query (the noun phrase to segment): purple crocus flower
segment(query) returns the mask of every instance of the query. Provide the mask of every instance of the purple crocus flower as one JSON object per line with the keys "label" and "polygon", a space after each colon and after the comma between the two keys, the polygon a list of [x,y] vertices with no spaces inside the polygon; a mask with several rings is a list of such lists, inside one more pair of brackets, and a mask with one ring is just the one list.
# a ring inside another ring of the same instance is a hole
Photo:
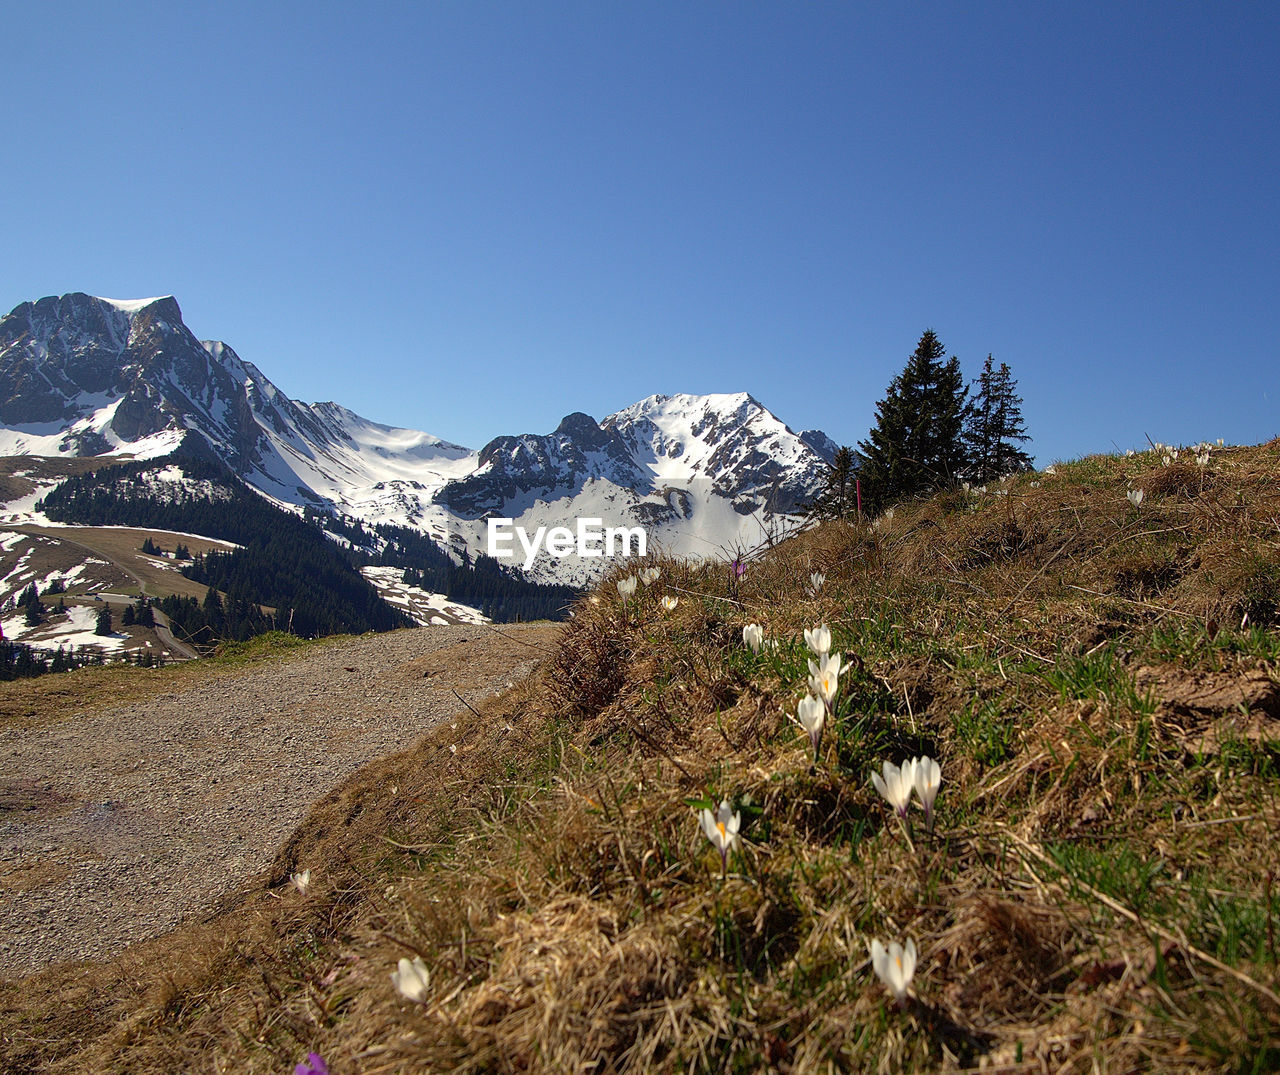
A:
{"label": "purple crocus flower", "polygon": [[320,1055],[314,1052],[310,1052],[305,1061],[296,1064],[294,1075],[330,1075],[326,1062]]}
{"label": "purple crocus flower", "polygon": [[744,577],[746,573],[746,563],[740,558],[735,558],[730,565],[733,571],[735,579],[740,579]]}

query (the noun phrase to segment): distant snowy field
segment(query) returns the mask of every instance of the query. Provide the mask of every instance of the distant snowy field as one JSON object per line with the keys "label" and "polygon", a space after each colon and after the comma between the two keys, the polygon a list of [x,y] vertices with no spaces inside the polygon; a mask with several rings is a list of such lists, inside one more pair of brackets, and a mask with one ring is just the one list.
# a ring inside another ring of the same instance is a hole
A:
{"label": "distant snowy field", "polygon": [[129,640],[124,634],[95,635],[98,610],[95,606],[72,604],[65,609],[66,620],[58,619],[59,613],[49,612],[49,621],[36,627],[27,627],[22,613],[4,619],[2,623],[4,638],[10,641],[22,642],[47,650],[55,650],[61,647],[73,647],[77,650],[87,647],[95,647],[106,653],[121,651]]}
{"label": "distant snowy field", "polygon": [[[0,580],[0,605],[15,598],[33,582],[42,595],[56,578],[69,587],[81,581],[81,576],[86,568],[94,565],[107,566],[107,561],[86,555],[83,562],[66,570],[57,570],[38,575],[36,570],[30,567],[30,560],[37,547],[35,538],[30,535],[14,532],[1,532],[0,537],[0,551],[7,553],[23,548],[15,565]],[[100,587],[102,583],[90,584],[89,589]],[[6,638],[14,639],[13,635],[9,633],[6,625]]]}
{"label": "distant snowy field", "polygon": [[492,621],[478,610],[449,600],[445,595],[430,592],[403,583],[403,569],[391,567],[363,567],[362,573],[388,603],[407,613],[421,626],[461,623],[472,624],[486,624]]}

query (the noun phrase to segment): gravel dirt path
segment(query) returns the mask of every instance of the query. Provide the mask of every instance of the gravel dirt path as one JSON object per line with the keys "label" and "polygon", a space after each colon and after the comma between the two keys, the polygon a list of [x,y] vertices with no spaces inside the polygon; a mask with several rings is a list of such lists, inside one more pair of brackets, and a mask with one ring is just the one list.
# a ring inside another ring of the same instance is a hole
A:
{"label": "gravel dirt path", "polygon": [[101,958],[208,913],[220,898],[269,866],[277,850],[315,802],[363,764],[404,748],[463,707],[453,690],[473,704],[528,674],[553,643],[557,628],[545,625],[507,626],[498,630],[471,626],[426,627],[308,647],[224,673],[190,688],[160,693],[144,703],[100,708],[27,727],[0,726],[0,977],[21,977],[61,961]]}

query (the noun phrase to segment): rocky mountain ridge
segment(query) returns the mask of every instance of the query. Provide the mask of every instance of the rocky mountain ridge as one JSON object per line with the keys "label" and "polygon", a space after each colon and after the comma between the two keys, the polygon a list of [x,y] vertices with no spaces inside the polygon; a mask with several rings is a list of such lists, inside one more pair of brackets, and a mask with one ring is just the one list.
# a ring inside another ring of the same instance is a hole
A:
{"label": "rocky mountain ridge", "polygon": [[[487,517],[498,514],[527,527],[563,525],[574,518],[598,517],[608,525],[643,525],[671,552],[695,554],[748,546],[815,492],[836,446],[820,431],[795,433],[749,395],[654,395],[599,421],[581,412],[569,413],[552,433],[497,437],[477,452],[415,430],[398,429],[365,419],[336,403],[300,403],[290,398],[222,341],[200,341],[187,327],[174,297],[118,301],[73,293],[19,304],[0,324],[0,453],[72,456],[125,455],[140,459],[166,455],[182,442],[222,459],[263,495],[283,506],[331,511],[369,522],[391,522],[420,529],[454,551],[483,552]],[[601,566],[570,559],[541,561],[530,574],[546,580],[582,581]]]}

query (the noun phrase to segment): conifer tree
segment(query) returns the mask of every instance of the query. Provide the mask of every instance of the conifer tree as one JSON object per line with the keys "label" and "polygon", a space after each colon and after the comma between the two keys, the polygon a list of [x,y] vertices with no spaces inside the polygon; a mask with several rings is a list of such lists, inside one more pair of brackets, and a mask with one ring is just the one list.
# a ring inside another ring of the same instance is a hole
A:
{"label": "conifer tree", "polygon": [[866,460],[861,470],[864,501],[869,509],[876,512],[897,500],[946,485],[954,480],[964,470],[965,452],[962,436],[966,412],[967,393],[957,358],[944,359],[945,349],[933,331],[926,329],[903,371],[890,384],[885,398],[877,403],[877,421],[867,440],[858,444]]}
{"label": "conifer tree", "polygon": [[972,480],[984,483],[1032,467],[1032,457],[1018,446],[1029,440],[1021,413],[1022,398],[1016,394],[1016,383],[1006,362],[995,368],[992,355],[988,355],[980,375],[974,382],[974,394],[968,409],[964,437],[965,447],[969,457],[968,472]]}
{"label": "conifer tree", "polygon": [[102,607],[97,614],[95,629],[95,635],[104,636],[111,635],[113,631],[112,613],[109,606],[104,603]]}
{"label": "conifer tree", "polygon": [[827,471],[824,488],[808,507],[809,513],[818,518],[843,518],[853,515],[857,509],[856,483],[857,479],[854,453],[850,447],[842,446],[837,451]]}

